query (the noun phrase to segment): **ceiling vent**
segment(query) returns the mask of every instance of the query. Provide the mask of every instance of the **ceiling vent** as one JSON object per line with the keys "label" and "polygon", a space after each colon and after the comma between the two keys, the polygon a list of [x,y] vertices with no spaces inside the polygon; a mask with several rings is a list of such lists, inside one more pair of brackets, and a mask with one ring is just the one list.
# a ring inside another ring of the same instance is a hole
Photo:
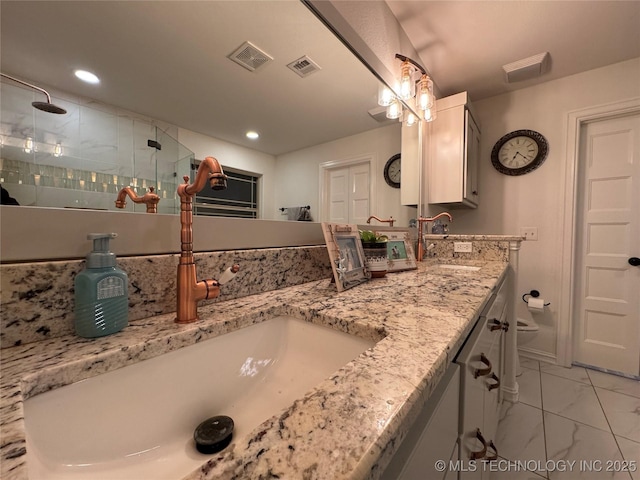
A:
{"label": "ceiling vent", "polygon": [[547,72],[549,68],[550,58],[548,51],[502,66],[505,74],[505,82],[510,83],[517,82],[538,77]]}
{"label": "ceiling vent", "polygon": [[231,54],[227,57],[250,71],[255,71],[274,59],[272,57],[248,41],[243,44]]}
{"label": "ceiling vent", "polygon": [[289,68],[301,77],[306,77],[318,71],[322,68],[307,56],[306,55],[302,57],[287,65],[288,69]]}

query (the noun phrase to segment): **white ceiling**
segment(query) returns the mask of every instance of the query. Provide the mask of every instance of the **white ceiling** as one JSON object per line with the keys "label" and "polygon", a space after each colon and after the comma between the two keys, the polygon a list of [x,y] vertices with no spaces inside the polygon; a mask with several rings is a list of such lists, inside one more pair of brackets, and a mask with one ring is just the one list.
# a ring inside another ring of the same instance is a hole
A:
{"label": "white ceiling", "polygon": [[[425,67],[431,73],[443,96],[467,90],[472,100],[477,100],[547,81],[615,63],[640,56],[640,1],[538,1],[530,0],[508,1],[426,1],[387,0],[388,4],[418,52]],[[537,79],[509,84],[504,82],[502,66],[544,52],[549,52],[551,60],[550,71]]]}
{"label": "white ceiling", "polygon": [[[90,1],[1,1],[1,68],[4,73],[117,106],[208,135],[277,155],[381,126],[366,113],[375,106],[377,80],[299,1]],[[443,96],[467,90],[474,100],[640,56],[640,1],[424,1],[386,0],[420,54],[419,60],[431,73]],[[501,65],[546,51],[551,54],[551,71],[537,79],[514,84],[504,83]],[[226,57],[247,39],[274,57],[274,61],[255,72],[249,72]],[[305,55],[310,56],[323,69],[303,79],[286,68],[287,64]],[[72,70],[80,67],[95,71],[103,80],[98,87],[82,84],[72,76]],[[243,134],[251,128],[262,133],[257,143],[247,140]]]}

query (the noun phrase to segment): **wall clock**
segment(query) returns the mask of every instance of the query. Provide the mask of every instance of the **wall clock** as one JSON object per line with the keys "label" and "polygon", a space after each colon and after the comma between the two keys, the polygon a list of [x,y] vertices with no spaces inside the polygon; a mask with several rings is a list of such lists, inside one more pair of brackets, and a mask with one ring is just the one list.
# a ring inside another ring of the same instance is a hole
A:
{"label": "wall clock", "polygon": [[384,173],[384,178],[387,184],[394,188],[400,188],[401,174],[401,155],[402,154],[398,153],[389,158],[385,165],[383,175]]}
{"label": "wall clock", "polygon": [[497,141],[492,150],[491,155],[491,161],[496,170],[504,174],[514,176],[522,175],[530,172],[536,169],[543,163],[547,156],[548,150],[548,143],[544,136],[535,131],[529,130],[516,130],[505,135]]}

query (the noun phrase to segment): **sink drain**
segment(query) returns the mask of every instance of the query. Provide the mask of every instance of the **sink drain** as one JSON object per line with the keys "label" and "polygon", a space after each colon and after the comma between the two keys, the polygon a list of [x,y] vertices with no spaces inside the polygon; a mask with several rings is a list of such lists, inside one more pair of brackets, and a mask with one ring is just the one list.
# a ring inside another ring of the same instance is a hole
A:
{"label": "sink drain", "polygon": [[234,422],[229,416],[215,416],[204,421],[194,430],[194,439],[196,443],[196,447],[199,452],[205,454],[213,454],[221,451],[229,445],[233,436]]}

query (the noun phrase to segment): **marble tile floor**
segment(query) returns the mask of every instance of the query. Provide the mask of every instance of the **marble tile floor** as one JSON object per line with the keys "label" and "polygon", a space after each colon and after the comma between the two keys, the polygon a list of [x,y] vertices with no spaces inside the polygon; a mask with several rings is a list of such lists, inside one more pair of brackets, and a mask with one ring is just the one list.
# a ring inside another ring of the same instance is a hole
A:
{"label": "marble tile floor", "polygon": [[591,479],[640,480],[640,382],[634,380],[579,367],[566,368],[523,359],[523,374],[519,376],[520,402],[516,404],[504,402],[495,441],[501,462],[490,473],[491,480],[574,480]]}

